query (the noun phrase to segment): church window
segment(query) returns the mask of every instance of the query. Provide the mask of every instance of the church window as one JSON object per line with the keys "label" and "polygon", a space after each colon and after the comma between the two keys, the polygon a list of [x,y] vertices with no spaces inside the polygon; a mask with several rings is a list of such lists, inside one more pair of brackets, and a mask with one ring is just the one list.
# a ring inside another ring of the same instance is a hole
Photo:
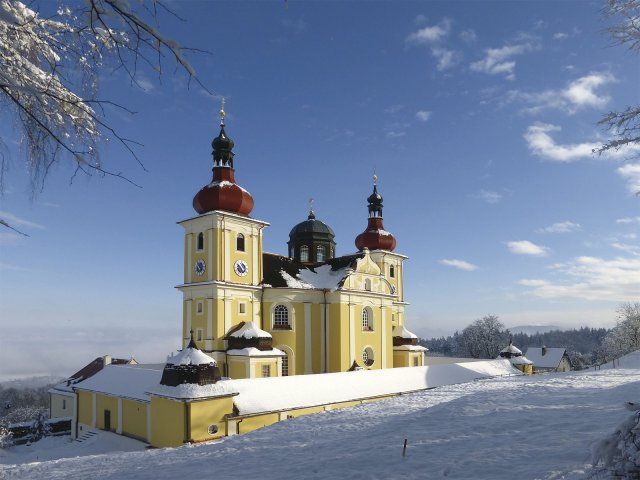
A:
{"label": "church window", "polygon": [[371,310],[367,307],[365,307],[362,312],[362,330],[365,331],[371,331],[373,330],[372,319],[373,321],[372,315],[373,317]]}
{"label": "church window", "polygon": [[285,329],[290,328],[289,317],[289,311],[287,307],[283,305],[277,305],[274,310],[274,328],[283,328]]}
{"label": "church window", "polygon": [[271,375],[271,366],[267,364],[266,365],[262,365],[261,369],[262,377],[270,377]]}
{"label": "church window", "polygon": [[208,431],[209,435],[213,435],[217,433],[218,431],[218,426],[214,424],[213,424],[208,427]]}
{"label": "church window", "polygon": [[282,376],[288,376],[289,374],[289,358],[288,353],[287,355],[285,351],[285,355],[282,358]]}
{"label": "church window", "polygon": [[202,341],[203,335],[203,330],[201,329],[197,329],[196,332],[196,340],[198,341]]}
{"label": "church window", "polygon": [[316,261],[319,262],[324,262],[325,258],[325,250],[324,246],[320,245],[319,244],[316,248]]}
{"label": "church window", "polygon": [[200,232],[197,237],[197,251],[202,251],[204,248],[204,234],[201,232]]}
{"label": "church window", "polygon": [[243,234],[238,234],[236,238],[236,250],[244,252],[245,250],[245,238]]}
{"label": "church window", "polygon": [[196,305],[196,310],[197,314],[202,314],[203,312],[203,302],[199,301],[198,301]]}
{"label": "church window", "polygon": [[395,276],[395,267],[392,265],[390,265],[390,267],[389,274],[391,278],[394,278]]}
{"label": "church window", "polygon": [[239,313],[241,314],[245,314],[246,312],[246,303],[242,302],[240,302],[239,305]]}
{"label": "church window", "polygon": [[371,286],[371,280],[369,279],[365,279],[365,290],[367,291],[371,291],[372,287]]}
{"label": "church window", "polygon": [[308,246],[304,245],[300,247],[300,261],[303,262],[308,262],[309,260],[309,250]]}
{"label": "church window", "polygon": [[370,366],[373,365],[374,361],[374,356],[373,351],[370,347],[366,347],[363,351],[362,354],[362,358],[363,362],[366,366]]}

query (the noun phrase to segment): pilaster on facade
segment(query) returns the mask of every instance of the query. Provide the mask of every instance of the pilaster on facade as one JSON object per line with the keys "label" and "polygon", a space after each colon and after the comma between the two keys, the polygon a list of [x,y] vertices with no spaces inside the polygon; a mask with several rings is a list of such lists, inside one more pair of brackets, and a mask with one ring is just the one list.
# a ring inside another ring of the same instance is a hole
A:
{"label": "pilaster on facade", "polygon": [[304,329],[305,335],[304,348],[305,352],[304,363],[304,373],[307,374],[313,373],[312,362],[312,332],[311,309],[311,303],[305,301],[304,306]]}

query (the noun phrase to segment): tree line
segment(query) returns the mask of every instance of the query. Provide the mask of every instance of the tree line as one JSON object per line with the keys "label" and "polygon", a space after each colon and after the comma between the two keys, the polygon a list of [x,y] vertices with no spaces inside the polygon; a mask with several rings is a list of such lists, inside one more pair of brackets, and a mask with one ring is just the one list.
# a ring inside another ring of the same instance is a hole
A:
{"label": "tree line", "polygon": [[525,353],[528,347],[561,347],[566,349],[574,368],[583,368],[593,365],[599,365],[620,357],[632,351],[640,349],[640,302],[626,302],[617,309],[617,324],[613,329],[583,327],[576,329],[541,332],[533,334],[519,333],[512,334],[500,321],[497,315],[487,315],[475,321],[461,331],[457,331],[451,336],[419,340],[419,344],[428,348],[430,355],[471,358],[496,358],[502,349],[511,342]]}

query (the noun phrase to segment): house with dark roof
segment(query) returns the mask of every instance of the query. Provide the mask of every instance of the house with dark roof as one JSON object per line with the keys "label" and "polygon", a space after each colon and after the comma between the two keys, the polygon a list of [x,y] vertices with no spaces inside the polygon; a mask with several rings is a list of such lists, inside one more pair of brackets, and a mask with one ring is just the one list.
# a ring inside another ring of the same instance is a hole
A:
{"label": "house with dark roof", "polygon": [[527,349],[526,356],[529,360],[533,362],[533,367],[534,373],[555,372],[566,372],[571,370],[572,366],[569,357],[565,348],[551,348],[544,346],[540,347],[530,347]]}

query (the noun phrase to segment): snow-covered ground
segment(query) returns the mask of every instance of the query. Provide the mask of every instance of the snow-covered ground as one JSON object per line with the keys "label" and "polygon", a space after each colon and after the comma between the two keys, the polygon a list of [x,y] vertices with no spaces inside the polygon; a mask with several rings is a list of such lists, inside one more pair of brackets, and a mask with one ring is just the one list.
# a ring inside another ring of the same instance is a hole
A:
{"label": "snow-covered ground", "polygon": [[[5,463],[22,461],[19,453],[1,459],[0,477],[11,479],[73,479],[98,478],[117,479],[206,478],[317,479],[337,478],[372,479],[407,478],[413,479],[434,478],[485,479],[509,478],[526,479],[574,479],[589,476],[590,444],[613,430],[630,413],[621,406],[627,400],[640,400],[640,353],[636,352],[621,362],[623,368],[521,377],[502,377],[443,387],[370,404],[293,419],[245,435],[226,438],[220,442],[179,448],[117,453],[10,465]],[[408,441],[406,456],[401,455],[405,437]],[[34,443],[32,453],[41,447]]]}

